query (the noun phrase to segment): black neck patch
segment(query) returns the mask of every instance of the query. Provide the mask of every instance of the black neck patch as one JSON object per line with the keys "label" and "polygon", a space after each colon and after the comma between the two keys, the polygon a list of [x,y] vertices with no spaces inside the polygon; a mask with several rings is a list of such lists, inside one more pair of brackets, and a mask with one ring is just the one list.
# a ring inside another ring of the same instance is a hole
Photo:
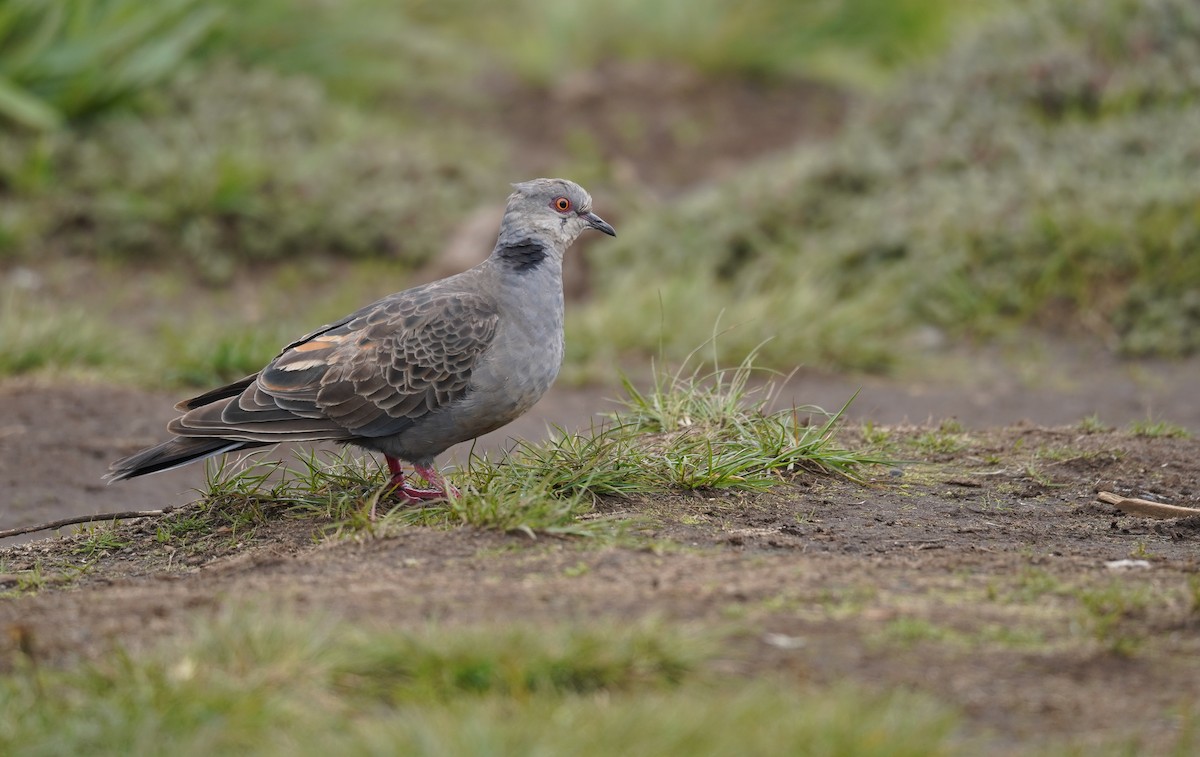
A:
{"label": "black neck patch", "polygon": [[537,268],[545,259],[549,253],[544,245],[530,239],[525,239],[497,248],[496,253],[500,260],[504,262],[519,272],[526,272]]}

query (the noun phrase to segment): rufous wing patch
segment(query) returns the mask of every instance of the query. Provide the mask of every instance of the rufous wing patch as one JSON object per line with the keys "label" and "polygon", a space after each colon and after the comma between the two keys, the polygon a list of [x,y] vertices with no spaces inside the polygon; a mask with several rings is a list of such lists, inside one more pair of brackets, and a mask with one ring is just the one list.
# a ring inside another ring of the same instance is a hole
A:
{"label": "rufous wing patch", "polygon": [[309,352],[329,349],[333,346],[342,341],[344,337],[340,335],[330,335],[326,334],[315,338],[309,341],[296,346],[292,350],[296,352]]}

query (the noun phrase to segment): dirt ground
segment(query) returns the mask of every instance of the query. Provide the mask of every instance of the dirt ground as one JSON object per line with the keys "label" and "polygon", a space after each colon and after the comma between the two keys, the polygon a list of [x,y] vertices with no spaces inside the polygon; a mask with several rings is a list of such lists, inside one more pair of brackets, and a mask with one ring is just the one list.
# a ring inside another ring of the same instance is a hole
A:
{"label": "dirt ground", "polygon": [[[320,538],[329,523],[275,515],[252,532],[163,544],[154,520],[128,521],[116,528],[124,547],[87,555],[78,535],[29,542],[0,550],[0,580],[14,597],[0,603],[2,665],[10,665],[17,638],[50,665],[101,654],[117,643],[135,648],[153,643],[233,601],[280,603],[297,612],[329,613],[356,623],[402,627],[658,618],[722,629],[729,639],[717,664],[721,675],[781,674],[817,684],[851,680],[870,687],[911,686],[963,709],[969,731],[1000,753],[1065,740],[1088,743],[1127,737],[1149,752],[1173,743],[1200,697],[1200,519],[1155,522],[1123,515],[1094,499],[1101,490],[1183,504],[1200,504],[1200,441],[1135,436],[1123,431],[1085,432],[1076,421],[1095,411],[1115,423],[1146,416],[1135,388],[1120,389],[1119,371],[1088,386],[1107,386],[1108,395],[1056,394],[1056,390],[998,392],[989,404],[968,390],[870,383],[864,389],[843,441],[858,445],[858,419],[875,416],[896,456],[917,464],[870,470],[867,484],[806,475],[764,494],[702,492],[653,500],[604,500],[596,506],[599,514],[638,518],[643,530],[618,546],[462,529],[405,528],[382,537]],[[0,390],[0,452],[6,524],[73,514],[185,502],[203,477],[195,468],[107,488],[97,478],[108,460],[158,437],[171,397],[108,387],[13,383]],[[537,436],[547,419],[570,423],[605,407],[596,391],[562,390],[508,434]],[[838,404],[848,387],[830,377],[808,377],[789,384],[797,400]],[[1140,399],[1196,429],[1196,408],[1170,405],[1161,382]],[[37,566],[48,582],[37,592],[20,592],[20,577]],[[957,415],[965,428],[901,423]],[[1048,428],[1020,418],[1076,424]],[[1117,569],[1127,559],[1144,560],[1136,568]]]}

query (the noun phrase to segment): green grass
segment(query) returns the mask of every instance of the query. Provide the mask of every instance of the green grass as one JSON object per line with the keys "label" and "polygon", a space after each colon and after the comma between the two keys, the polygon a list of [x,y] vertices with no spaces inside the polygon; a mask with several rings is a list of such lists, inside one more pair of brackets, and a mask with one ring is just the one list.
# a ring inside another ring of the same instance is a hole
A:
{"label": "green grass", "polygon": [[[649,4],[623,2],[599,15],[588,3],[527,0],[512,8],[471,0],[439,4],[263,0],[250,6],[223,0],[167,0],[152,5],[122,0],[39,4],[15,0],[0,6],[0,48],[0,115],[43,125],[89,113],[89,121],[49,134],[7,134],[0,142],[0,257],[33,260],[61,251],[129,262],[185,260],[207,282],[227,282],[250,261],[273,261],[322,254],[392,259],[409,268],[431,257],[465,213],[514,179],[509,135],[494,127],[497,112],[512,105],[495,82],[524,77],[540,82],[527,93],[564,79],[564,71],[586,69],[612,60],[661,60],[713,70],[793,76],[817,50],[851,51],[892,66],[941,37],[953,3],[851,1],[835,12],[821,4],[757,0],[752,8],[725,0],[707,0],[702,12],[685,3]],[[764,46],[762,35],[800,27],[805,33]],[[778,60],[750,60],[768,49]]]}
{"label": "green grass", "polygon": [[50,3],[10,0],[0,4],[0,129],[7,123],[33,129],[48,129],[114,108],[142,91],[174,75],[219,19],[220,11],[206,0],[159,0],[151,4],[133,0],[74,0]]}
{"label": "green grass", "polygon": [[1128,428],[1128,432],[1136,436],[1151,438],[1177,438],[1184,439],[1191,438],[1191,434],[1186,428],[1164,420],[1155,420],[1148,418],[1143,420],[1133,421]]}
{"label": "green grass", "polygon": [[[680,61],[705,72],[779,77],[805,71],[854,73],[858,80],[876,80],[899,64],[921,56],[943,39],[947,18],[958,9],[953,3],[912,0],[851,0],[842,3],[708,0],[668,0],[656,3],[617,0],[598,15],[591,4],[580,0],[553,3],[525,0],[516,13],[483,3],[479,9],[493,24],[479,24],[469,30],[481,44],[498,43],[491,29],[504,29],[501,38],[514,43],[497,45],[497,54],[532,81],[552,83],[565,68],[587,68],[611,59]],[[489,37],[480,37],[478,30],[488,29]]]}
{"label": "green grass", "polygon": [[[294,338],[283,335],[280,328],[235,329],[227,331],[220,326],[200,327],[190,323],[184,330],[174,331],[164,339],[169,348],[163,351],[161,369],[167,374],[162,377],[166,383],[198,387],[209,387],[234,381],[259,371]],[[296,336],[303,332],[297,329]]]}
{"label": "green grass", "polygon": [[1088,634],[1105,649],[1116,655],[1129,656],[1134,654],[1147,636],[1145,625],[1147,610],[1152,598],[1150,590],[1144,585],[1112,581],[1108,585],[1091,588],[1081,588],[1075,594],[1080,604],[1079,621]]}
{"label": "green grass", "polygon": [[112,349],[114,340],[108,337],[102,325],[83,310],[69,305],[50,305],[35,294],[11,285],[0,287],[0,375],[18,375],[37,372],[56,373],[112,368],[120,361],[120,351]]}
{"label": "green grass", "polygon": [[[801,148],[700,190],[659,202],[638,181],[608,188],[613,204],[625,210],[620,239],[589,260],[596,297],[568,312],[568,374],[591,376],[622,359],[656,353],[680,361],[720,317],[733,325],[720,344],[723,361],[758,350],[760,364],[889,372],[950,339],[1005,339],[1028,325],[1096,337],[1130,355],[1185,355],[1200,349],[1200,221],[1194,202],[1197,32],[1200,22],[1188,0],[1128,2],[1041,0],[1011,8],[976,32],[959,34],[953,49],[853,115],[844,132],[816,152]],[[239,280],[248,263],[277,265],[318,255],[390,261],[402,272],[429,260],[471,208],[497,200],[512,172],[514,137],[488,125],[502,102],[481,72],[522,77],[532,93],[568,80],[571,73],[622,62],[684,64],[710,77],[785,78],[838,67],[847,72],[896,66],[937,44],[960,12],[943,2],[786,3],[781,0],[614,3],[601,14],[580,0],[498,7],[475,0],[419,4],[266,0],[230,13],[194,60],[120,110],[76,129],[44,135],[6,134],[0,146],[0,260],[31,262],[66,253],[141,266],[167,264],[217,286]],[[184,327],[173,376],[159,366],[138,374],[198,384],[255,367],[271,340],[243,335],[192,341]],[[69,369],[97,359],[56,334],[30,356],[15,349],[3,373]],[[596,137],[581,126],[571,142],[580,156],[596,155]],[[236,5],[212,0],[169,7],[202,9]]]}
{"label": "green grass", "polygon": [[851,687],[805,688],[771,676],[758,681],[705,672],[712,643],[676,628],[642,622],[617,625],[446,629],[409,633],[298,619],[286,613],[227,608],[192,633],[137,654],[121,651],[67,669],[44,669],[27,662],[0,679],[0,752],[30,754],[209,754],[239,752],[305,754],[455,754],[690,755],[812,753],[859,755],[924,755],[949,753],[956,716],[949,710],[910,692],[868,693]]}
{"label": "green grass", "polygon": [[179,514],[172,517],[168,517],[161,521],[156,530],[156,541],[162,544],[168,544],[188,541],[209,533],[212,526],[202,516],[191,514]]}
{"label": "green grass", "polygon": [[102,524],[93,524],[81,530],[81,538],[77,542],[72,552],[87,559],[96,558],[129,546],[130,542],[121,538],[114,528],[115,524],[106,526]]}
{"label": "green grass", "polygon": [[140,271],[133,277],[123,264],[93,264],[71,260],[16,268],[7,283],[0,283],[0,376],[32,374],[84,377],[148,388],[175,387],[211,388],[257,371],[293,339],[405,285],[408,280],[385,263],[365,263],[351,267],[333,258],[284,262],[231,289],[199,287],[188,271]]}
{"label": "green grass", "polygon": [[429,259],[487,186],[490,198],[507,188],[496,175],[498,140],[448,123],[435,133],[406,131],[377,116],[337,106],[321,88],[308,80],[238,67],[227,62],[184,71],[169,84],[144,96],[140,111],[115,115],[85,130],[5,139],[0,145],[0,186],[12,187],[10,211],[0,215],[0,258],[35,259],[67,253],[128,263],[168,262],[211,283],[227,283],[250,262],[293,260],[314,255],[388,259],[401,271]]}
{"label": "green grass", "polygon": [[941,422],[937,428],[922,433],[911,441],[918,451],[926,455],[947,454],[953,454],[966,449],[969,445],[969,438],[964,432],[962,425],[954,419],[948,419]]}
{"label": "green grass", "polygon": [[35,594],[53,581],[46,575],[41,560],[34,562],[32,567],[25,570],[13,572],[7,569],[3,572],[15,575],[16,579],[11,587],[0,593],[0,597],[12,598],[27,594]]}
{"label": "green grass", "polygon": [[502,6],[480,0],[400,4],[377,0],[358,0],[333,6],[314,0],[295,2],[263,0],[251,6],[224,0],[232,20],[222,25],[208,46],[211,55],[231,54],[253,64],[316,77],[341,96],[359,102],[401,104],[434,93],[444,103],[469,101],[468,80],[486,70],[511,72],[538,86],[557,86],[567,74],[618,61],[657,61],[681,64],[707,73],[772,78],[819,74],[873,84],[899,66],[925,55],[946,39],[951,19],[965,14],[959,5],[941,0],[848,0],[839,3],[775,0],[667,0],[651,3],[616,0],[597,13],[594,4],[580,0],[522,0]]}
{"label": "green grass", "polygon": [[1112,427],[1102,421],[1098,414],[1093,414],[1083,418],[1077,425],[1078,430],[1085,434],[1103,433],[1112,430]]}

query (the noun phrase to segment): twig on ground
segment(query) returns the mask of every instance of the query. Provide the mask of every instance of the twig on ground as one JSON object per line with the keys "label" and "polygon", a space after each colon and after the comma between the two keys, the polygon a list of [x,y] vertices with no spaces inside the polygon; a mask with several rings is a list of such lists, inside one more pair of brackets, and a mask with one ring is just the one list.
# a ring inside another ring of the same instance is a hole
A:
{"label": "twig on ground", "polygon": [[1142,499],[1125,497],[1109,492],[1100,492],[1097,496],[1099,500],[1112,505],[1129,514],[1159,519],[1166,519],[1196,516],[1200,516],[1200,508],[1186,507],[1155,502]]}
{"label": "twig on ground", "polygon": [[120,520],[147,517],[161,517],[174,511],[176,507],[167,507],[159,510],[139,511],[129,511],[81,516],[62,519],[46,523],[3,530],[0,530],[0,539],[45,530],[53,530],[67,526],[86,523]]}

